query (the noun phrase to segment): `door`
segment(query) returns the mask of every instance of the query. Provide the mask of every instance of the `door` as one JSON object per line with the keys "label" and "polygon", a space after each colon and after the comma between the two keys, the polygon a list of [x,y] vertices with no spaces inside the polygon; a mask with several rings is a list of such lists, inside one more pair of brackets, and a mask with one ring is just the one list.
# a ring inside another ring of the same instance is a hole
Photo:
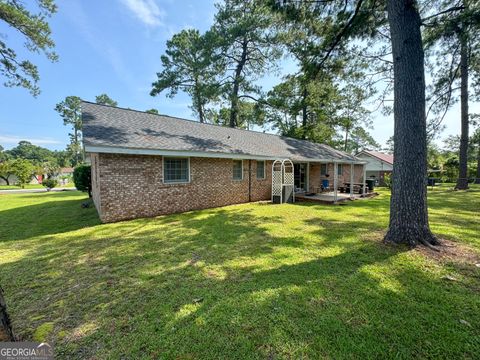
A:
{"label": "door", "polygon": [[298,191],[307,191],[307,164],[305,163],[298,163],[294,164],[294,182],[295,190]]}

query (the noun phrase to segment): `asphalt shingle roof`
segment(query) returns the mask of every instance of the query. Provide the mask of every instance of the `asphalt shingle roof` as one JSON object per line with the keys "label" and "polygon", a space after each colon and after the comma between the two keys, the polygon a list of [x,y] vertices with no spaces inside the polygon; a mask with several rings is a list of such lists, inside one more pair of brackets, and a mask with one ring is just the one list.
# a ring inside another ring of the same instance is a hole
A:
{"label": "asphalt shingle roof", "polygon": [[394,161],[393,155],[380,152],[376,151],[365,150],[361,152],[377,158],[380,160],[390,164],[393,165],[393,159]]}
{"label": "asphalt shingle roof", "polygon": [[356,157],[328,146],[307,141],[258,132],[236,129],[214,125],[162,115],[151,114],[143,112],[92,103],[84,101],[82,104],[83,140],[87,150],[90,146],[101,147],[118,147],[128,149],[138,149],[184,151],[249,155],[276,158],[288,158],[295,161],[324,160],[355,161],[362,161]]}

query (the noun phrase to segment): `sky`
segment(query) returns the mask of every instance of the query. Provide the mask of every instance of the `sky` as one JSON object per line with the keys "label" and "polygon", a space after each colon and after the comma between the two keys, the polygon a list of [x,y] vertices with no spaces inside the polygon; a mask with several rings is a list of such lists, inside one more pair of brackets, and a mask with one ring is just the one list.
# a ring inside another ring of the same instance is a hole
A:
{"label": "sky", "polygon": [[[36,99],[24,88],[7,88],[0,85],[0,145],[7,149],[14,147],[22,139],[50,149],[64,149],[68,141],[69,128],[63,125],[62,119],[54,109],[55,105],[69,95],[75,95],[89,101],[95,101],[95,96],[105,92],[118,102],[118,106],[141,110],[156,108],[163,114],[193,119],[189,97],[181,93],[171,100],[162,94],[156,97],[150,97],[151,84],[156,78],[156,73],[161,71],[160,56],[164,53],[166,41],[174,34],[186,28],[196,28],[203,32],[211,26],[215,11],[214,0],[58,0],[58,11],[49,21],[59,58],[59,62],[51,63],[43,56],[29,53],[22,48],[22,38],[8,29],[4,23],[0,23],[0,34],[6,35],[6,42],[20,54],[38,65],[41,79],[39,83],[42,92]],[[371,132],[375,139],[382,144],[393,134],[393,118],[384,116],[379,112],[373,114],[374,128]],[[446,129],[441,137],[460,133],[459,109],[457,105],[450,111],[445,120]],[[261,82],[266,91],[281,80],[281,74],[290,72],[294,65],[288,61],[281,63],[281,73],[267,75]],[[470,109],[480,111],[480,107],[476,103]]]}

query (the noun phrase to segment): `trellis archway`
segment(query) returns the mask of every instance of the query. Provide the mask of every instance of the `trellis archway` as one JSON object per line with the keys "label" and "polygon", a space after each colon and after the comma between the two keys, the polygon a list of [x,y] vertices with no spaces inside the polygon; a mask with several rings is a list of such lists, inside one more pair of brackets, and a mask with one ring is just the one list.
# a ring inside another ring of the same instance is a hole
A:
{"label": "trellis archway", "polygon": [[275,160],[272,165],[272,202],[281,204],[282,203],[291,202],[295,202],[294,185],[294,166],[291,160],[287,159],[282,160]]}

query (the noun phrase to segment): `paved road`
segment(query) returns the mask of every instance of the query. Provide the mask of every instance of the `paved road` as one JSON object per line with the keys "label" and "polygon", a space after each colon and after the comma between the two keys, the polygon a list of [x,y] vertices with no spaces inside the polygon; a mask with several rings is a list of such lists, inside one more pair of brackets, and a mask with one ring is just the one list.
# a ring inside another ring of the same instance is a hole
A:
{"label": "paved road", "polygon": [[[36,193],[47,192],[47,190],[43,188],[39,188],[37,189],[25,189],[5,190],[0,190],[0,194],[8,194],[27,193]],[[63,188],[65,187],[61,187],[57,188],[54,188],[50,190],[54,192],[61,191],[73,191],[77,189],[75,187]]]}

